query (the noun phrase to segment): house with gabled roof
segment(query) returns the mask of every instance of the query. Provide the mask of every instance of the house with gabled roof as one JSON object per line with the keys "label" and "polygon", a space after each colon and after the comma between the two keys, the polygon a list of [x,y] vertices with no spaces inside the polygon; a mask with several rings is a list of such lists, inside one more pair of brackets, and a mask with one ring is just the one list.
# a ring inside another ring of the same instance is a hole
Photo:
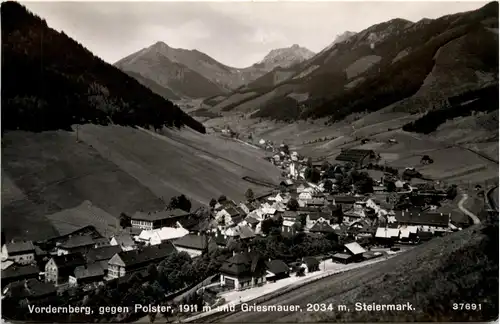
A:
{"label": "house with gabled roof", "polygon": [[281,260],[276,260],[278,259],[273,260],[269,259],[266,263],[267,272],[266,279],[267,282],[275,282],[278,280],[286,278],[290,276],[290,268],[286,263]]}
{"label": "house with gabled roof", "polygon": [[66,254],[52,257],[45,266],[45,282],[53,282],[56,286],[60,285],[64,285],[68,283],[69,276],[73,274],[76,267],[86,264],[86,260],[81,253],[74,253],[70,254]]}
{"label": "house with gabled roof", "polygon": [[297,220],[299,216],[299,212],[297,211],[292,211],[288,210],[284,212],[282,216],[284,220],[293,222],[297,221]]}
{"label": "house with gabled roof", "polygon": [[181,252],[185,252],[189,254],[193,258],[199,256],[208,251],[210,244],[215,244],[208,235],[202,234],[189,234],[173,241],[174,246],[176,247],[177,251]]}
{"label": "house with gabled roof", "polygon": [[86,264],[76,267],[74,271],[73,275],[69,276],[69,285],[74,287],[77,286],[90,285],[99,283],[104,281],[105,274],[105,270],[100,262],[95,262],[97,263]]}
{"label": "house with gabled roof", "polygon": [[76,253],[80,253],[84,254],[95,247],[96,243],[93,237],[89,235],[77,235],[69,237],[66,241],[62,243],[57,246],[57,254],[59,255]]}
{"label": "house with gabled roof", "polygon": [[415,209],[414,210],[410,210],[399,210],[395,211],[395,216],[396,220],[399,225],[414,226],[418,226],[420,233],[425,231],[433,233],[438,232],[444,232],[449,231],[449,226],[451,217],[451,213],[443,213],[423,211]]}
{"label": "house with gabled roof", "polygon": [[108,278],[111,279],[118,278],[136,272],[146,270],[149,265],[152,264],[158,263],[165,259],[169,254],[176,253],[176,247],[169,241],[167,241],[158,245],[151,246],[147,246],[137,250],[123,251],[116,254],[108,261]]}
{"label": "house with gabled roof", "polygon": [[34,278],[36,279],[39,277],[40,271],[38,267],[33,265],[13,265],[6,269],[1,271],[1,283],[2,287],[3,287],[10,283]]}
{"label": "house with gabled roof", "polygon": [[17,300],[22,300],[27,302],[27,304],[42,303],[48,300],[53,297],[57,297],[57,288],[53,284],[49,283],[42,282],[34,278],[25,280],[13,282],[6,285],[3,291],[2,298],[5,297],[15,298]]}
{"label": "house with gabled roof", "polygon": [[137,212],[131,217],[131,221],[132,227],[148,230],[165,227],[172,227],[181,219],[189,216],[190,213],[180,209],[171,209],[167,210],[164,210],[152,212]]}
{"label": "house with gabled roof", "polygon": [[253,204],[248,202],[244,203],[242,203],[244,202],[240,203],[239,207],[243,210],[245,214],[248,214],[256,209],[256,208]]}
{"label": "house with gabled roof", "polygon": [[367,252],[366,251],[359,243],[355,242],[350,242],[352,243],[344,244],[344,253],[349,254],[352,256],[352,261],[361,261],[363,257],[363,253]]}
{"label": "house with gabled roof", "polygon": [[7,243],[2,246],[2,259],[9,260],[19,264],[29,264],[35,262],[35,247],[31,241],[21,241],[19,242],[11,242]]}
{"label": "house with gabled roof", "polygon": [[256,227],[260,222],[258,219],[252,216],[248,216],[244,219],[244,223],[250,227],[251,229],[255,229]]}
{"label": "house with gabled roof", "polygon": [[326,222],[316,222],[309,230],[309,232],[314,233],[326,234],[335,233],[335,231],[333,227],[331,226]]}
{"label": "house with gabled roof", "polygon": [[111,246],[120,246],[123,252],[124,251],[128,251],[133,250],[137,248],[137,244],[134,241],[130,234],[126,233],[122,233],[117,235],[116,235],[111,238],[110,243]]}
{"label": "house with gabled roof", "polygon": [[318,208],[323,207],[325,204],[325,200],[323,199],[318,198],[314,198],[306,201],[306,206]]}
{"label": "house with gabled roof", "polygon": [[147,245],[156,245],[168,240],[174,240],[182,237],[189,234],[188,230],[184,228],[164,227],[160,229],[150,230],[143,230],[139,236],[135,239],[139,242],[141,242]]}
{"label": "house with gabled roof", "polygon": [[376,161],[377,157],[376,153],[372,150],[354,149],[346,149],[341,151],[341,152],[335,159],[336,161],[352,163],[355,167],[360,167]]}
{"label": "house with gabled roof", "polygon": [[332,216],[327,213],[325,213],[320,211],[317,211],[313,212],[309,212],[306,218],[306,226],[304,226],[308,229],[311,229],[316,223],[320,222],[329,223],[333,223],[334,219]]}
{"label": "house with gabled roof", "polygon": [[263,284],[266,282],[266,278],[267,270],[265,262],[260,253],[253,251],[246,251],[248,252],[234,253],[233,256],[224,262],[219,270],[221,275],[220,279],[221,285],[228,289],[239,290]]}

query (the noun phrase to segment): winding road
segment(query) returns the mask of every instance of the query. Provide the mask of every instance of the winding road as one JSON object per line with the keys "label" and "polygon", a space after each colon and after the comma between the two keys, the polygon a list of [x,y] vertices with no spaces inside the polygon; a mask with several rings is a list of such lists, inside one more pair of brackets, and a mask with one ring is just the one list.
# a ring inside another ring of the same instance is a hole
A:
{"label": "winding road", "polygon": [[474,224],[479,224],[481,223],[478,217],[474,214],[465,208],[463,205],[468,198],[468,195],[464,193],[461,199],[458,204],[459,209],[468,216],[472,219]]}

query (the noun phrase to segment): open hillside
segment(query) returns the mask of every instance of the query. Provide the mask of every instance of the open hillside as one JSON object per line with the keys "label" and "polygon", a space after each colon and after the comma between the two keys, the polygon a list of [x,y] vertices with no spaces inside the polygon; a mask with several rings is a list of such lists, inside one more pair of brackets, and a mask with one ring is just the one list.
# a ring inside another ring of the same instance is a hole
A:
{"label": "open hillside", "polygon": [[117,67],[126,72],[132,72],[139,75],[139,80],[146,78],[153,81],[162,87],[169,89],[179,96],[186,98],[214,98],[225,95],[234,89],[239,88],[261,77],[272,70],[280,68],[286,68],[304,61],[312,57],[314,53],[295,44],[288,48],[274,49],[259,62],[249,67],[241,69],[227,66],[217,61],[211,57],[197,50],[189,50],[171,47],[163,42],[157,42],[149,47],[145,48],[122,59],[115,63]]}
{"label": "open hillside", "polygon": [[[218,317],[213,321],[230,323],[265,322],[435,322],[485,322],[498,319],[498,225],[479,225],[444,237],[435,239],[389,260],[329,277],[268,300],[260,305],[300,305],[303,312],[239,312],[228,316]],[[414,311],[382,311],[356,310],[355,303],[378,304],[412,304]],[[333,311],[308,312],[306,304],[332,304]],[[459,303],[474,303],[475,307],[465,306],[461,309]],[[346,305],[349,311],[337,310],[337,305]]]}
{"label": "open hillside", "polygon": [[337,121],[355,113],[374,112],[385,108],[397,112],[417,112],[441,108],[450,97],[498,83],[498,2],[493,2],[477,10],[446,16],[434,20],[424,19],[415,23],[401,19],[395,19],[371,27],[336,43],[300,65],[300,70],[287,80],[278,84],[267,83],[267,87],[236,94],[227,98],[228,102],[219,101],[213,109],[253,115],[253,117],[286,120],[327,117],[332,121]]}
{"label": "open hillside", "polygon": [[[241,179],[246,176],[277,182],[280,172],[263,159],[263,152],[237,142],[206,135],[204,126],[186,114],[171,102],[152,92],[133,78],[114,67],[105,63],[70,38],[49,28],[44,21],[15,2],[4,2],[2,6],[2,51],[3,57],[2,86],[2,229],[8,239],[19,238],[36,240],[56,235],[70,224],[61,225],[61,215],[72,215],[81,224],[80,214],[88,202],[96,212],[105,216],[107,224],[113,223],[108,216],[117,217],[123,212],[131,214],[139,210],[150,211],[163,209],[171,197],[184,194],[191,200],[195,208],[222,194],[237,200],[243,200],[246,189],[251,188],[256,192],[268,190]],[[165,137],[148,130],[162,131]]]}
{"label": "open hillside", "polygon": [[133,213],[139,210],[150,211],[163,209],[171,197],[184,194],[193,202],[193,208],[207,204],[211,198],[216,198],[223,194],[232,199],[244,200],[245,191],[251,187],[257,194],[269,189],[243,180],[244,175],[277,183],[280,172],[263,159],[265,152],[232,140],[201,134],[186,128],[180,131],[164,130],[164,136],[150,131],[120,126],[81,125],[76,132],[50,131],[35,133],[16,131],[6,131],[2,140],[2,228],[8,238],[26,238],[37,239],[55,235],[60,225],[47,217],[52,214],[80,206],[85,200],[117,218],[122,212]]}
{"label": "open hillside", "polygon": [[69,129],[72,124],[85,123],[134,125],[159,127],[166,126],[188,126],[201,132],[205,131],[203,125],[184,113],[181,109],[150,90],[131,77],[95,56],[81,45],[64,34],[49,27],[44,20],[29,12],[21,5],[15,2],[3,2],[1,6],[2,46],[2,130],[15,129],[34,131],[61,129]]}

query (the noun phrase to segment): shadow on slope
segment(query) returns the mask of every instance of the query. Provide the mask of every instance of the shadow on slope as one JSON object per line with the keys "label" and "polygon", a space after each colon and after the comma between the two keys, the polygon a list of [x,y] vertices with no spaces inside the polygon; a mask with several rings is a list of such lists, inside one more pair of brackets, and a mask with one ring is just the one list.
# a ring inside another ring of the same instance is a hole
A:
{"label": "shadow on slope", "polygon": [[[436,239],[395,257],[390,260],[343,273],[305,286],[284,295],[274,298],[262,305],[294,304],[301,305],[304,310],[307,304],[333,304],[334,312],[258,312],[238,313],[224,318],[222,322],[389,322],[414,322],[425,321],[454,322],[487,321],[496,319],[498,314],[498,225],[475,226],[460,232]],[[356,311],[355,303],[378,304],[405,304],[410,302],[416,310],[410,311]],[[470,303],[481,304],[481,309],[453,310],[453,303]],[[337,311],[337,305],[346,305],[350,311]]]}
{"label": "shadow on slope", "polygon": [[53,234],[53,227],[45,216],[62,210],[80,205],[84,200],[88,200],[116,217],[122,212],[132,213],[140,209],[155,210],[162,208],[164,204],[151,191],[118,167],[104,158],[94,149],[85,143],[77,142],[74,134],[62,131],[32,133],[17,131],[19,132],[8,132],[3,136],[2,153],[2,167],[13,183],[25,194],[25,198],[8,203],[2,202],[2,229],[6,231],[6,236],[30,238],[30,239],[45,238]]}

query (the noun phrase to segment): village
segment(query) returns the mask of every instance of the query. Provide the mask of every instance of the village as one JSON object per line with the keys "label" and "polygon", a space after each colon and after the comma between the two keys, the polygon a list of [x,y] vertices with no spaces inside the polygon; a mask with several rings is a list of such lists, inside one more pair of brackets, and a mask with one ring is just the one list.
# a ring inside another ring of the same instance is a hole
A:
{"label": "village", "polygon": [[[206,207],[192,212],[188,197],[173,197],[166,209],[153,212],[137,211],[134,215],[120,215],[118,231],[105,231],[94,223],[67,231],[63,235],[40,241],[2,242],[2,298],[11,305],[9,314],[14,317],[23,315],[23,319],[48,319],[22,311],[26,305],[97,305],[105,300],[109,305],[124,306],[135,303],[196,304],[200,307],[180,315],[186,317],[222,305],[257,298],[276,290],[319,276],[347,270],[386,259],[436,237],[460,230],[472,224],[465,215],[454,215],[445,202],[453,200],[457,194],[457,187],[439,188],[409,167],[400,174],[396,169],[379,164],[380,156],[372,150],[344,150],[332,161],[315,161],[290,150],[285,143],[275,146],[262,139],[258,145],[273,154],[268,158],[271,167],[282,169],[282,180],[278,185],[257,179],[246,179],[269,188],[265,192],[255,193],[250,189],[245,193],[246,201],[237,202],[224,195],[211,200]],[[153,321],[157,314],[143,313],[139,314],[107,314],[108,318],[130,321],[146,315]],[[98,214],[100,210],[88,202],[89,213]],[[70,317],[74,319],[90,319],[85,317]]]}

